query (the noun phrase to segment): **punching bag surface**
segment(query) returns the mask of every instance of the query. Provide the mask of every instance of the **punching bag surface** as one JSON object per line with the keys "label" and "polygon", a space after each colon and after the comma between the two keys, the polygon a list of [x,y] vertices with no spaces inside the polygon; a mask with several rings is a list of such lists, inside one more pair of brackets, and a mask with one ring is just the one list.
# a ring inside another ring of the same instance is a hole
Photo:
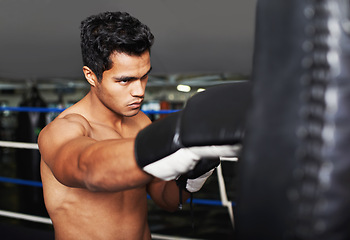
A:
{"label": "punching bag surface", "polygon": [[249,114],[240,172],[239,197],[237,204],[236,221],[237,239],[267,239],[350,240],[350,77],[349,0],[320,0],[316,1],[306,0],[260,0],[257,6],[253,75],[253,98],[251,110]]}

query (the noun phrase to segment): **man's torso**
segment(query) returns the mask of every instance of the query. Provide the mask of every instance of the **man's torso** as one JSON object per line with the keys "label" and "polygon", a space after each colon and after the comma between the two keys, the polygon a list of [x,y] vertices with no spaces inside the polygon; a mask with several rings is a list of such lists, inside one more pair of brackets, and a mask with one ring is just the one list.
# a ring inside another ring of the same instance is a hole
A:
{"label": "man's torso", "polygon": [[[111,239],[150,239],[150,234],[147,223],[147,195],[145,186],[140,188],[117,192],[91,192],[85,189],[75,188],[68,187],[58,182],[45,162],[41,161],[41,173],[43,181],[44,196],[46,207],[55,227],[56,240],[63,239],[102,239],[106,240]],[[119,138],[135,137],[142,125],[136,116],[128,118],[122,130],[117,130],[109,126],[97,122],[89,121],[90,125],[87,132],[90,137],[98,141]],[[66,110],[60,117],[64,116],[65,114],[76,113],[76,108]]]}

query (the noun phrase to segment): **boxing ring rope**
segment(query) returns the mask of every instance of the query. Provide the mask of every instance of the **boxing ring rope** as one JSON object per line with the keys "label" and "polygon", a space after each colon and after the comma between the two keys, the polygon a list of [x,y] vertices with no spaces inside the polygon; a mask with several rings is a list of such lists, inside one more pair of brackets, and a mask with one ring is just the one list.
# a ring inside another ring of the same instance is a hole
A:
{"label": "boxing ring rope", "polygon": [[[10,107],[2,106],[4,107],[0,107],[0,112],[6,111],[21,112],[36,112],[47,113],[54,112],[58,113],[63,111],[66,109],[62,108],[55,108],[37,107]],[[142,111],[146,114],[167,114],[175,112],[180,110],[149,110],[145,111]]]}
{"label": "boxing ring rope", "polygon": [[[221,164],[216,168],[218,181],[220,196],[221,200],[199,199],[195,198],[192,200],[193,204],[197,204],[217,206],[222,206],[227,208],[228,212],[233,227],[234,229],[234,223],[233,206],[235,206],[234,202],[228,200],[227,195]],[[2,210],[0,208],[0,216],[25,220],[35,222],[47,224],[52,224],[51,219],[42,217],[13,212]],[[44,113],[55,112],[61,112],[65,109],[59,108],[52,108],[30,107],[0,107],[0,112],[4,111],[27,112],[40,112]],[[0,140],[0,147],[7,148],[16,148],[38,150],[38,145],[35,143],[15,142],[11,141],[4,141]],[[38,181],[33,181],[6,177],[0,176],[0,182],[22,185],[37,187],[42,187],[42,183]],[[161,110],[159,111],[152,110],[148,111],[142,111],[146,114],[168,114],[179,110]],[[157,239],[178,239],[173,237],[169,238],[166,236],[153,234],[151,235]],[[237,158],[230,158],[222,157],[220,161],[237,161]]]}
{"label": "boxing ring rope", "polygon": [[18,213],[2,210],[0,210],[0,216],[2,216],[12,218],[34,222],[48,224],[52,224],[52,222],[50,218],[48,218],[36,216],[26,214]]}
{"label": "boxing ring rope", "polygon": [[0,146],[2,147],[15,148],[32,149],[37,149],[37,150],[39,149],[37,144],[33,143],[16,142],[4,141],[0,141]]}

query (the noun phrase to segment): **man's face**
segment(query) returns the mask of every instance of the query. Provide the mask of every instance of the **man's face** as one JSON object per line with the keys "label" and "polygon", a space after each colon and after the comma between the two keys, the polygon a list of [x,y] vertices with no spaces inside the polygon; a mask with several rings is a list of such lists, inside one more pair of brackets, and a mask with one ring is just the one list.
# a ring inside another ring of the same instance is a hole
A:
{"label": "man's face", "polygon": [[148,75],[151,70],[150,55],[148,51],[147,51],[140,56],[132,56],[122,53],[115,53],[110,56],[113,63],[112,68],[104,72],[103,73],[101,82],[96,85],[96,93],[101,102],[110,110],[120,115],[129,117],[137,114],[140,110],[144,97],[145,89],[148,79]]}

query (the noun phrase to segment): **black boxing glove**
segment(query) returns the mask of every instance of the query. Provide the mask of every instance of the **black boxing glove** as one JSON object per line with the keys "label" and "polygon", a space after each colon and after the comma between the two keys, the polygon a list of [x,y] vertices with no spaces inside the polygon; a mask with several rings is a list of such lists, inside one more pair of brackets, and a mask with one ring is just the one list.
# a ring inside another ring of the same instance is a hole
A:
{"label": "black boxing glove", "polygon": [[212,174],[216,168],[220,163],[220,158],[218,157],[216,158],[204,158],[199,161],[197,165],[193,169],[177,178],[176,182],[180,189],[182,189],[186,190],[191,193],[193,193],[199,191],[202,187],[206,181]]}
{"label": "black boxing glove", "polygon": [[244,132],[244,126],[246,113],[250,103],[251,91],[251,84],[248,82],[238,82],[236,83],[225,84],[210,88],[190,98],[183,110],[172,114],[151,124],[139,132],[135,140],[135,154],[136,160],[141,169],[154,176],[166,180],[171,180],[175,179],[182,174],[192,170],[201,158],[227,156],[225,157],[237,156],[241,148],[241,144]]}

